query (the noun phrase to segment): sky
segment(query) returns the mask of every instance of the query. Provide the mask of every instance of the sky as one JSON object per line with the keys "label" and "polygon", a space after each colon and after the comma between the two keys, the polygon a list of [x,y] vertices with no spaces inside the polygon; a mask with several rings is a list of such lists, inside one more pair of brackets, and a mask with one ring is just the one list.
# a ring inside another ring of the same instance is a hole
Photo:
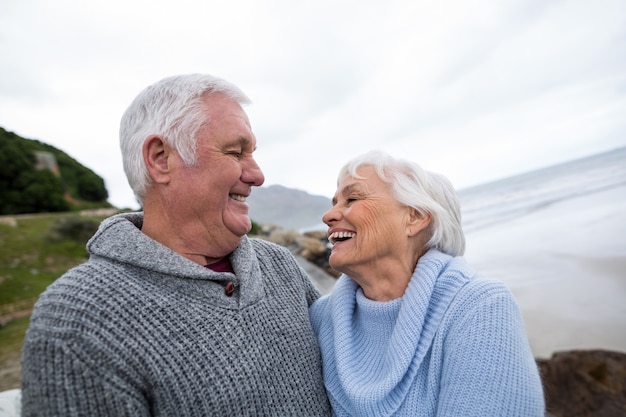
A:
{"label": "sky", "polygon": [[236,83],[254,102],[246,108],[259,145],[255,157],[266,175],[265,185],[278,184],[329,197],[335,192],[337,172],[345,162],[363,152],[377,148],[447,176],[460,189],[612,149],[626,145],[626,0],[384,0],[221,0],[109,0],[103,3],[79,0],[0,0],[0,126],[28,139],[36,139],[59,148],[104,178],[113,206],[139,208],[124,175],[118,143],[119,118],[141,89],[169,75],[206,72]]}

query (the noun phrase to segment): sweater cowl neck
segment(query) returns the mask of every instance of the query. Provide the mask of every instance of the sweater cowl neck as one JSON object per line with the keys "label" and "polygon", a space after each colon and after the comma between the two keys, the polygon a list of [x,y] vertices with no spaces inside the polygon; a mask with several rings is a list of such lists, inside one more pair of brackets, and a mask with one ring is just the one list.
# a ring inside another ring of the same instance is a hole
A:
{"label": "sweater cowl neck", "polygon": [[384,302],[375,301],[370,299],[365,296],[361,288],[358,288],[356,292],[356,308],[355,315],[359,320],[357,324],[363,332],[373,334],[373,337],[382,338],[383,335],[391,332],[397,319],[402,299],[400,298]]}
{"label": "sweater cowl neck", "polygon": [[[386,303],[378,303],[367,299],[356,302],[360,288],[355,282],[345,275],[341,277],[331,297],[331,313],[334,317],[335,356],[333,365],[325,367],[325,378],[342,381],[337,385],[344,388],[330,393],[346,410],[363,415],[374,415],[378,412],[390,414],[397,410],[403,402],[414,378],[435,336],[438,327],[448,306],[458,291],[468,280],[468,268],[464,261],[431,249],[419,261],[403,297]],[[389,338],[373,346],[371,338],[364,338],[361,327],[355,324],[363,319],[357,316],[361,305],[368,307],[362,313],[369,315],[368,319],[379,323],[390,320],[396,314],[395,324],[388,324],[391,328],[384,333],[391,334]],[[363,378],[363,369],[368,367],[362,360],[382,356],[383,366],[373,366],[369,369],[367,378]],[[371,316],[379,313],[378,320]],[[371,370],[378,369],[376,373]]]}

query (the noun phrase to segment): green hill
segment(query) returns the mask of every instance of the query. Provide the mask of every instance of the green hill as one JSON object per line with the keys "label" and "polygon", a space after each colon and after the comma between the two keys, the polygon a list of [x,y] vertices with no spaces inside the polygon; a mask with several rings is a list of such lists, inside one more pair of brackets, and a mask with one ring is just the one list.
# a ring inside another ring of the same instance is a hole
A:
{"label": "green hill", "polygon": [[52,146],[36,140],[26,139],[0,127],[0,214],[8,214],[54,212],[70,211],[98,207],[112,207],[107,201],[108,195],[103,179],[91,170],[81,164],[64,152]]}

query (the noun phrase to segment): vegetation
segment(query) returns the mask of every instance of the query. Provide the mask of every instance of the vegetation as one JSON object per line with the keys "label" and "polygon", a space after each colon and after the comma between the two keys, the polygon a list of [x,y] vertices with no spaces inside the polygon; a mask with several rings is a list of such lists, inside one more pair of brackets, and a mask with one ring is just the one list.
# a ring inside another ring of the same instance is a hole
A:
{"label": "vegetation", "polygon": [[13,321],[0,328],[0,392],[3,391],[20,387],[20,371],[21,349],[23,341],[29,322],[29,317],[23,317]]}
{"label": "vegetation", "polygon": [[0,224],[0,391],[18,387],[20,371],[19,362],[24,335],[28,324],[28,317],[39,294],[57,278],[70,268],[86,260],[88,256],[85,247],[86,241],[95,231],[102,218],[81,217],[70,213],[15,217],[15,224]]}
{"label": "vegetation", "polygon": [[[103,179],[62,151],[50,145],[34,140],[25,139],[0,127],[0,214],[55,212],[97,207],[111,207],[107,202],[108,194]],[[57,171],[46,169],[37,169],[37,161],[36,152],[47,152],[55,158]]]}
{"label": "vegetation", "polygon": [[253,221],[252,222],[251,221],[252,225],[250,232],[248,234],[248,235],[253,236],[258,235],[261,229],[261,225]]}

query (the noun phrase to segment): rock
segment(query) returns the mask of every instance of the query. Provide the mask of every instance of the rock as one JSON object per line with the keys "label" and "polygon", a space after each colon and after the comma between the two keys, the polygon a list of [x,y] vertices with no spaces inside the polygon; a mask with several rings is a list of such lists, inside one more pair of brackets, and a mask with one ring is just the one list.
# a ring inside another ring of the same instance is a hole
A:
{"label": "rock", "polygon": [[323,269],[325,273],[335,278],[339,277],[341,274],[334,270],[329,265],[328,260],[330,253],[330,249],[326,233],[322,231],[310,231],[303,233],[293,230],[284,230],[279,226],[270,224],[266,225],[261,225],[259,233],[256,237],[278,244],[287,248],[295,255],[299,255],[311,263]]}
{"label": "rock", "polygon": [[12,227],[16,228],[18,225],[16,218],[12,216],[0,216],[0,224],[4,224],[9,226]]}
{"label": "rock", "polygon": [[564,352],[557,352],[549,359],[537,359],[542,378],[546,399],[546,407],[548,412],[556,417],[621,417],[626,416],[626,353],[601,350],[576,350]]}
{"label": "rock", "polygon": [[19,417],[21,414],[21,389],[13,389],[9,390],[0,392],[0,417]]}
{"label": "rock", "polygon": [[328,241],[327,238],[327,233],[328,232],[324,231],[314,230],[316,231],[308,231],[303,233],[303,237],[304,236],[312,238],[322,241]]}
{"label": "rock", "polygon": [[264,224],[260,225],[260,231],[261,235],[269,235],[273,232],[277,230],[282,230],[281,226],[279,226],[275,224],[267,223],[268,224]]}
{"label": "rock", "polygon": [[296,244],[296,239],[300,236],[299,232],[293,230],[285,231],[279,228],[277,229],[273,229],[269,234],[264,236],[259,236],[264,239],[270,241],[279,245],[284,246],[290,249]]}
{"label": "rock", "polygon": [[325,256],[328,249],[326,244],[320,240],[312,237],[304,236],[296,236],[295,242],[299,248],[299,254],[306,258],[307,260],[312,261],[321,256]]}

